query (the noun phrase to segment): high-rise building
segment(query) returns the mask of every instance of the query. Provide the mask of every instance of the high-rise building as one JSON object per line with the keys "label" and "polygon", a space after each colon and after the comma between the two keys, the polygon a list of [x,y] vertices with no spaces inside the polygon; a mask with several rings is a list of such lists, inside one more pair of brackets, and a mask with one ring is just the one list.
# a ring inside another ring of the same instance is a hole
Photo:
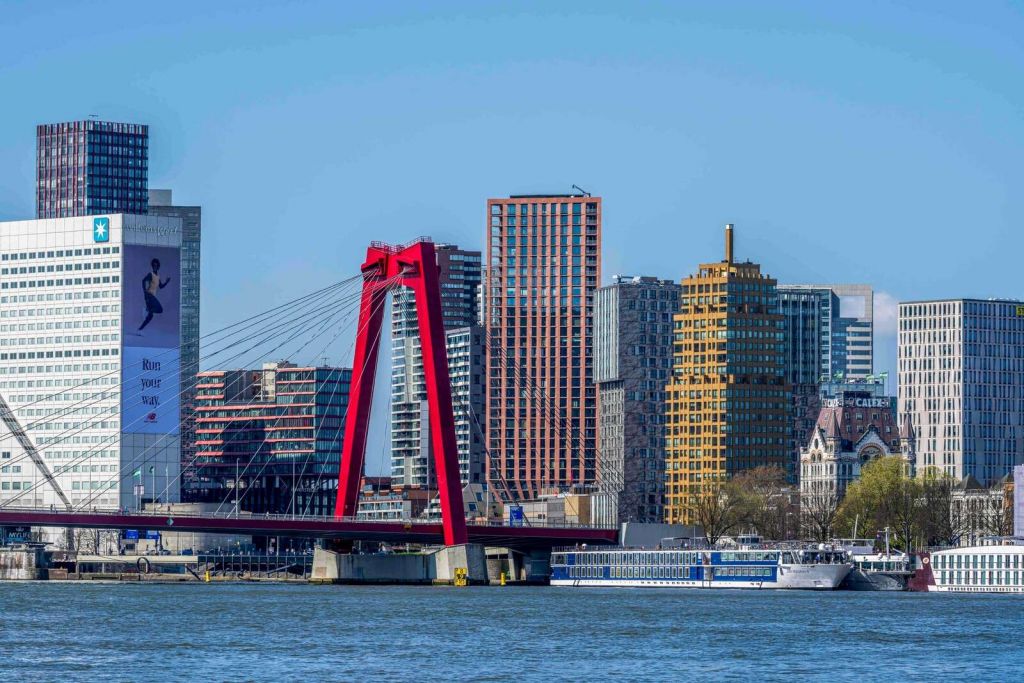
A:
{"label": "high-rise building", "polygon": [[[396,487],[436,488],[436,474],[433,469],[418,319],[412,290],[404,287],[394,291],[392,306],[391,458],[392,485]],[[483,419],[479,402],[482,386],[472,387],[465,384],[484,381],[480,349],[470,350],[473,341],[480,342],[480,331],[478,327],[475,336],[457,335],[454,348],[452,336],[448,337],[449,370],[454,387],[458,375],[459,391],[453,393],[456,427],[459,443],[460,474],[464,484],[476,477],[478,482],[482,472],[483,444],[479,437],[479,426],[474,427],[474,418],[479,425]],[[443,324],[446,331],[460,330],[477,325],[477,289],[481,280],[481,252],[439,244],[436,248]]]}
{"label": "high-rise building", "polygon": [[778,285],[777,290],[779,295],[780,311],[785,317],[787,334],[787,379],[792,389],[792,429],[790,437],[790,447],[794,460],[798,459],[816,422],[820,409],[819,386],[822,382],[863,380],[872,374],[873,350],[873,293],[868,285]]}
{"label": "high-rise building", "polygon": [[186,478],[192,470],[188,466],[194,456],[194,404],[196,376],[199,371],[200,351],[200,281],[201,206],[176,205],[172,202],[172,190],[153,189],[148,192],[148,214],[153,215],[180,218],[182,226],[181,253],[181,337],[182,417],[181,434],[183,466]]}
{"label": "high-rise building", "polygon": [[594,380],[598,387],[599,420],[599,449],[598,478],[601,491],[610,495],[615,522],[662,522],[665,484],[665,387],[671,374],[673,342],[673,315],[678,311],[682,286],[676,282],[650,277],[614,276],[612,284],[597,290],[594,311]]}
{"label": "high-rise building", "polygon": [[190,501],[224,504],[224,510],[238,509],[257,513],[329,515],[334,511],[341,451],[352,376],[351,369],[335,367],[300,367],[288,362],[265,363],[261,370],[216,370],[200,372],[196,398],[197,406],[194,475],[182,494]]}
{"label": "high-rise building", "polygon": [[786,316],[790,342],[787,359],[789,381],[796,384],[811,384],[834,379],[861,380],[873,374],[873,291],[869,285],[826,284],[822,285],[778,285],[780,311]]}
{"label": "high-rise building", "polygon": [[504,488],[512,498],[532,499],[542,492],[595,483],[598,429],[596,388],[593,383],[592,360],[593,299],[600,282],[601,198],[582,194],[563,195],[521,195],[487,200],[488,227],[485,298],[488,334],[487,367],[487,429],[489,445],[488,479],[492,487]]}
{"label": "high-rise building", "polygon": [[761,466],[775,466],[786,470],[791,480],[795,481],[794,461],[789,446],[791,388],[786,377],[785,318],[780,314],[775,280],[761,273],[759,264],[733,260],[733,225],[727,225],[724,261],[699,265],[698,273],[683,280],[680,310],[674,317],[674,350],[673,375],[668,385],[666,496],[665,519],[671,523],[693,523],[693,504],[707,494],[709,487],[744,470]]}
{"label": "high-rise building", "polygon": [[831,321],[830,312],[839,308],[832,306],[834,296],[830,290],[818,288],[777,286],[781,314],[785,316],[787,357],[786,374],[792,393],[792,425],[789,444],[793,460],[797,461],[816,422],[820,409],[819,382],[831,380],[832,357],[830,353]]}
{"label": "high-rise building", "polygon": [[898,390],[900,414],[910,417],[917,440],[917,469],[934,467],[959,480],[970,476],[987,485],[1012,472],[1014,466],[1024,463],[1024,301],[953,299],[900,303],[898,325]]}
{"label": "high-rise building", "polygon": [[461,483],[466,484],[482,484],[485,480],[484,425],[486,420],[485,411],[484,353],[486,348],[483,329],[477,325],[466,327],[446,331],[446,347],[452,391],[452,399],[456,417],[455,426]]}
{"label": "high-rise building", "polygon": [[62,508],[65,503],[46,481],[20,436],[26,436],[72,505],[105,509],[134,508],[150,500],[177,501],[180,460],[179,425],[180,267],[181,219],[117,214],[113,215],[0,222],[0,391],[18,424],[6,423],[0,434],[0,502]]}
{"label": "high-rise building", "polygon": [[120,213],[143,214],[147,213],[148,167],[148,125],[110,122],[89,119],[81,121],[37,125],[37,175],[36,192],[37,218],[53,218]]}

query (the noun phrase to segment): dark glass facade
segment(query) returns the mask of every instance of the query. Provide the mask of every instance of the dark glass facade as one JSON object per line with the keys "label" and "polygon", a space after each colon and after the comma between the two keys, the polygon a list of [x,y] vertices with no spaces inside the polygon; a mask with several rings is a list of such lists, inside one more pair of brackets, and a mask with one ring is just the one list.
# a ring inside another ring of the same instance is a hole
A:
{"label": "dark glass facade", "polygon": [[148,205],[148,125],[85,120],[37,126],[37,218],[55,218],[116,213],[146,214]]}

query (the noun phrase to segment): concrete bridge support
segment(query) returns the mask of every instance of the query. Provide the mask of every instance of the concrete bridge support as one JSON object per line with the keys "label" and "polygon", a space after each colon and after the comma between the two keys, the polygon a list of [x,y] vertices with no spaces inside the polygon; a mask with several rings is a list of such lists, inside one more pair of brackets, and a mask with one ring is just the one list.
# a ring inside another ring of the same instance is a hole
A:
{"label": "concrete bridge support", "polygon": [[463,544],[441,548],[431,553],[417,554],[370,554],[364,555],[340,553],[319,548],[315,550],[311,579],[315,583],[378,584],[451,584],[455,582],[457,569],[465,569],[469,584],[486,584],[488,580],[486,560],[483,546],[478,544]]}

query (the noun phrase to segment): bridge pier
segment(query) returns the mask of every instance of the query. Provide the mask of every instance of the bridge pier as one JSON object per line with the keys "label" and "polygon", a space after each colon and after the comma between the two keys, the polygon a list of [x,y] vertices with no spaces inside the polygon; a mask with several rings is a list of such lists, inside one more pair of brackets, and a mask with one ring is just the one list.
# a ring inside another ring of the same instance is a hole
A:
{"label": "bridge pier", "polygon": [[479,544],[464,544],[444,547],[431,553],[417,554],[347,554],[321,548],[315,548],[311,577],[312,583],[373,584],[436,584],[445,585],[455,583],[457,570],[466,569],[466,578],[470,584],[487,584],[488,578],[484,547]]}
{"label": "bridge pier", "polygon": [[447,546],[433,553],[434,575],[433,582],[443,584],[455,582],[457,569],[466,569],[466,577],[470,584],[488,584],[488,579],[485,549],[483,545],[467,543],[459,545]]}

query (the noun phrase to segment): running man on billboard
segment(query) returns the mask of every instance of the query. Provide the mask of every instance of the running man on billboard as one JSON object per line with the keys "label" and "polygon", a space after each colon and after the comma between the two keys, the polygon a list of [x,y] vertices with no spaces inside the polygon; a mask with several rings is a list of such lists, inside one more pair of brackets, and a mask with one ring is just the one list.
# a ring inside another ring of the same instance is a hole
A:
{"label": "running man on billboard", "polygon": [[169,284],[170,277],[161,280],[159,276],[160,264],[159,259],[154,258],[151,262],[151,272],[144,277],[142,283],[145,301],[146,317],[138,329],[137,334],[141,336],[142,331],[152,320],[155,314],[163,314],[163,308],[157,297],[158,292]]}

